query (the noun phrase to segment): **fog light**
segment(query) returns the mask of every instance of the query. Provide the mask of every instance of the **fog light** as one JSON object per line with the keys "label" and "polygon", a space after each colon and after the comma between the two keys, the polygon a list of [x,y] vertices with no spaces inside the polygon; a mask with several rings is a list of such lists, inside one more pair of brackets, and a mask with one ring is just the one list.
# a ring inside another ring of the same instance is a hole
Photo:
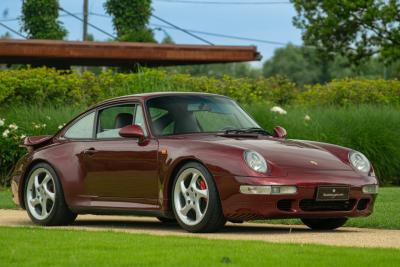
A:
{"label": "fog light", "polygon": [[280,195],[293,194],[297,193],[297,187],[295,186],[288,186],[282,185],[276,186],[278,185],[270,186],[255,186],[243,185],[241,186],[240,187],[240,192],[244,194],[249,194],[270,195]]}
{"label": "fog light", "polygon": [[379,186],[375,184],[371,185],[366,185],[362,187],[362,192],[365,194],[377,194],[378,192]]}

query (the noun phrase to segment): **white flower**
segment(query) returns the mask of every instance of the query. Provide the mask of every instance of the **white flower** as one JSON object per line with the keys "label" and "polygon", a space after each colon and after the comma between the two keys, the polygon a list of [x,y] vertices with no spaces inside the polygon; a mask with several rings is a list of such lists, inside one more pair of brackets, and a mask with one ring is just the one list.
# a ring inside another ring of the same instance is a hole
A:
{"label": "white flower", "polygon": [[47,119],[50,120],[51,120],[51,117],[50,116],[46,116]]}
{"label": "white flower", "polygon": [[9,125],[9,128],[12,130],[17,130],[18,128],[18,126],[14,123],[13,123]]}
{"label": "white flower", "polygon": [[20,139],[22,139],[26,138],[26,135],[22,134],[20,137]]}
{"label": "white flower", "polygon": [[275,106],[271,108],[270,111],[273,112],[283,115],[287,114],[287,111],[282,108],[278,106]]}
{"label": "white flower", "polygon": [[10,132],[7,128],[3,133],[2,136],[5,138],[7,138]]}
{"label": "white flower", "polygon": [[46,124],[42,124],[42,128],[46,128],[47,125]]}
{"label": "white flower", "polygon": [[41,126],[39,124],[33,123],[33,127],[36,129],[39,129]]}
{"label": "white flower", "polygon": [[304,120],[306,121],[310,121],[311,119],[312,118],[308,115],[305,115]]}
{"label": "white flower", "polygon": [[4,126],[5,122],[5,119],[0,119],[0,127]]}

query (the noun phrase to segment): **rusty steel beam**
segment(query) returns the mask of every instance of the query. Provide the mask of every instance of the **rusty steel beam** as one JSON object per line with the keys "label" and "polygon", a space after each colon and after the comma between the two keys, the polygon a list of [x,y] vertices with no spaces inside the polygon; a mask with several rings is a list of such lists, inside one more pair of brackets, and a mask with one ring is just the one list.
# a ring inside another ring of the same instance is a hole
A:
{"label": "rusty steel beam", "polygon": [[0,64],[27,64],[38,65],[61,66],[81,65],[82,66],[131,66],[137,64],[148,66],[184,65],[214,63],[242,62],[260,60],[261,57],[255,46],[219,46],[197,45],[172,45],[126,42],[88,42],[41,40],[0,40]]}

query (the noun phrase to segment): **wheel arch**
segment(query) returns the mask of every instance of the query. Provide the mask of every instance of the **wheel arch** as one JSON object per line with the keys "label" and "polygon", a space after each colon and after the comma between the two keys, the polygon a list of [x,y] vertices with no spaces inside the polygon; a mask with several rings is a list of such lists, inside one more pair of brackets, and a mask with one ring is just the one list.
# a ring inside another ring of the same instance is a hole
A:
{"label": "wheel arch", "polygon": [[[41,158],[37,158],[37,159],[32,160],[26,168],[25,171],[21,177],[21,180],[19,184],[19,199],[21,208],[26,209],[25,204],[25,192],[24,192],[28,176],[34,166],[41,163],[45,163],[51,166],[56,173],[56,175],[60,178],[59,172],[57,168],[47,160]],[[59,178],[62,189],[63,189],[63,182],[61,178],[60,180]]]}
{"label": "wheel arch", "polygon": [[[164,209],[167,214],[171,214],[172,212],[172,193],[173,183],[175,179],[175,177],[182,167],[186,164],[192,162],[200,164],[208,171],[215,183],[216,184],[217,184],[212,173],[205,163],[200,160],[197,158],[184,158],[175,163],[169,175],[167,175],[167,180],[164,187],[164,196],[166,197],[167,201],[163,203],[165,208]],[[218,193],[219,193],[218,186],[216,185]]]}

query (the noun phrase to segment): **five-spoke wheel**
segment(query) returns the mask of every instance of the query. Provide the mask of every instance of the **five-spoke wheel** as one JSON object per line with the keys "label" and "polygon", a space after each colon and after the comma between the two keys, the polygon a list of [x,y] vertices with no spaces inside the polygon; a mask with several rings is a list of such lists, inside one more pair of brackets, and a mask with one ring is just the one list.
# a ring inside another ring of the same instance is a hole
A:
{"label": "five-spoke wheel", "polygon": [[48,163],[39,163],[34,166],[31,169],[27,177],[24,194],[25,207],[33,222],[42,225],[64,225],[72,223],[76,219],[76,214],[69,209],[65,202],[61,184],[57,175],[53,168]]}
{"label": "five-spoke wheel", "polygon": [[219,196],[212,178],[206,168],[199,163],[191,162],[182,167],[175,179],[173,190],[173,207],[176,218],[182,227],[187,230],[193,232],[210,232],[218,230],[226,222],[222,212]]}
{"label": "five-spoke wheel", "polygon": [[55,189],[54,179],[52,175],[47,169],[43,168],[37,168],[30,176],[28,182],[26,195],[28,207],[27,207],[32,215],[34,217],[39,220],[45,220],[51,212],[54,207],[55,199],[56,194]]}

